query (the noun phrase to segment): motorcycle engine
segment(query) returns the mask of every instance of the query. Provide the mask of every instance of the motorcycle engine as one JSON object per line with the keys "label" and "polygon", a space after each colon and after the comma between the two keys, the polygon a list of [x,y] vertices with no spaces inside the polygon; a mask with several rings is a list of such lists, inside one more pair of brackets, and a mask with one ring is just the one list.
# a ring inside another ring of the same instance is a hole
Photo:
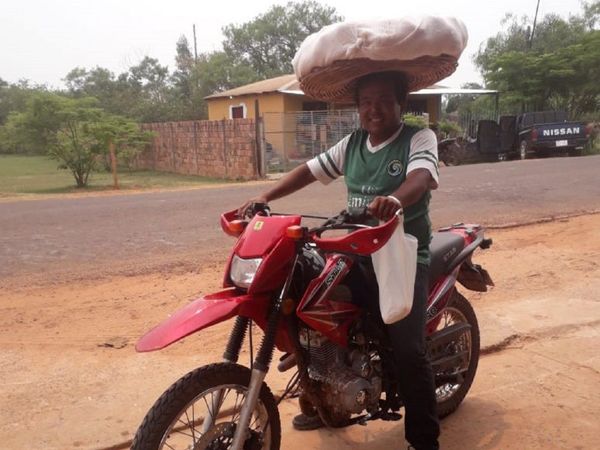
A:
{"label": "motorcycle engine", "polygon": [[332,342],[315,330],[305,328],[300,331],[300,343],[308,352],[310,356],[308,370],[309,378],[321,384],[322,402],[335,412],[341,414],[358,414],[365,410],[372,412],[377,411],[382,388],[381,369],[380,359],[372,357],[367,351],[359,346],[351,349],[346,349]]}

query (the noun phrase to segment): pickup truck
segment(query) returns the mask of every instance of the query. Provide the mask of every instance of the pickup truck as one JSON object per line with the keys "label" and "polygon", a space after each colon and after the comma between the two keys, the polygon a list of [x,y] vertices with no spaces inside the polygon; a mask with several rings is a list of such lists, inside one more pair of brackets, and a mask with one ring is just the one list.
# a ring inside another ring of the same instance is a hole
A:
{"label": "pickup truck", "polygon": [[540,154],[551,155],[560,152],[567,152],[572,155],[580,154],[587,140],[589,133],[584,123],[567,121],[567,113],[560,111],[546,111],[542,112],[526,113],[517,118],[519,158],[524,159],[533,154]]}
{"label": "pickup truck", "polygon": [[518,116],[501,116],[498,122],[487,120],[480,121],[478,125],[477,142],[477,148],[482,155],[501,160],[513,157],[525,159],[534,155],[544,155],[549,156],[564,153],[575,156],[580,155],[592,129],[581,122],[568,121],[566,112],[559,111],[526,112]]}

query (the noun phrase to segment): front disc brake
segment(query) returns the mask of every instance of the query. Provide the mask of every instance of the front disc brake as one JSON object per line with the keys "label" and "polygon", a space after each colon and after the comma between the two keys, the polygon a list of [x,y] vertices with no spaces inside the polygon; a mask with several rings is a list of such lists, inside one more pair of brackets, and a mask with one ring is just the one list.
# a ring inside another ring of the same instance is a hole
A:
{"label": "front disc brake", "polygon": [[[193,450],[228,450],[232,443],[236,427],[236,423],[220,423],[210,428],[194,445]],[[262,440],[259,433],[253,430],[250,430],[250,434],[244,444],[244,450],[261,450],[262,446]]]}

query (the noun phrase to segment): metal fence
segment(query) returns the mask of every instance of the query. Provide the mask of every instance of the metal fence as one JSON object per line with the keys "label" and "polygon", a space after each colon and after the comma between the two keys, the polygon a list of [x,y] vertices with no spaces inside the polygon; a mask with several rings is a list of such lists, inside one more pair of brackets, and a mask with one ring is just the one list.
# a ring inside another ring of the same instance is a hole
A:
{"label": "metal fence", "polygon": [[357,110],[311,111],[302,111],[287,113],[263,113],[263,117],[267,167],[268,172],[286,171],[301,163],[330,148],[359,126],[359,120]]}
{"label": "metal fence", "polygon": [[[346,110],[312,111],[302,111],[286,113],[263,113],[264,133],[266,156],[266,170],[271,173],[289,170],[303,162],[327,150],[360,126],[359,116],[356,109],[348,109]],[[424,115],[421,113],[409,113],[413,115]]]}

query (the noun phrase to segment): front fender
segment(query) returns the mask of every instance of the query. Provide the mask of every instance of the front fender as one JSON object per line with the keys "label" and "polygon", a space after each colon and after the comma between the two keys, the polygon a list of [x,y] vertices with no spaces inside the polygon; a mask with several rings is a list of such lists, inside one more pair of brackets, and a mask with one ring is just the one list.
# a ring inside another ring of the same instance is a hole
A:
{"label": "front fender", "polygon": [[192,333],[229,319],[234,316],[240,315],[263,321],[269,306],[269,296],[240,294],[234,287],[199,298],[175,313],[143,336],[136,345],[136,352],[147,352],[161,349],[187,336]]}

